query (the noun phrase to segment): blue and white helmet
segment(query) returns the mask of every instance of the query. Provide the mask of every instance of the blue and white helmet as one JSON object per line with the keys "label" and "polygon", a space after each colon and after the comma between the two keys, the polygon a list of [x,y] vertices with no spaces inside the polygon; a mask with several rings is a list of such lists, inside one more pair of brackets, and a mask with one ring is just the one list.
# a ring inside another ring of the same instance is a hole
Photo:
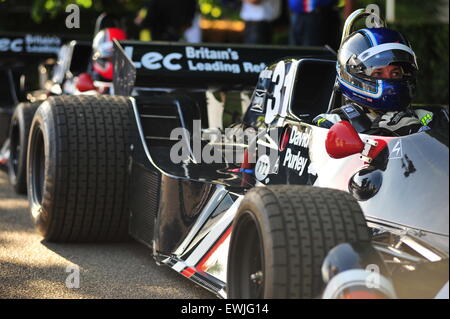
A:
{"label": "blue and white helmet", "polygon": [[[342,43],[338,53],[337,69],[339,85],[344,96],[359,105],[378,111],[397,111],[404,110],[411,102],[415,89],[415,80],[418,69],[416,57],[407,39],[397,31],[385,28],[369,28],[359,30],[348,36]],[[401,79],[388,79],[373,76],[373,72],[391,65],[399,66],[402,72]]]}

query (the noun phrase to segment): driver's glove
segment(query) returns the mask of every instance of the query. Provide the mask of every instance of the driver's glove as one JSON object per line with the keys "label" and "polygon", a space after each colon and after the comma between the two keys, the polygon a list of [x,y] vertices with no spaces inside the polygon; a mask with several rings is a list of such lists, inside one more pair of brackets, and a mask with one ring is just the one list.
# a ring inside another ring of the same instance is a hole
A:
{"label": "driver's glove", "polygon": [[323,113],[325,114],[321,114],[315,117],[312,121],[313,124],[320,127],[329,129],[330,128],[336,123],[342,120],[341,119],[338,114],[327,114]]}
{"label": "driver's glove", "polygon": [[411,112],[407,111],[400,111],[396,112],[388,112],[375,119],[372,125],[372,129],[383,128],[395,133],[401,136],[412,134],[417,132],[421,129],[422,125],[418,118],[414,116]]}

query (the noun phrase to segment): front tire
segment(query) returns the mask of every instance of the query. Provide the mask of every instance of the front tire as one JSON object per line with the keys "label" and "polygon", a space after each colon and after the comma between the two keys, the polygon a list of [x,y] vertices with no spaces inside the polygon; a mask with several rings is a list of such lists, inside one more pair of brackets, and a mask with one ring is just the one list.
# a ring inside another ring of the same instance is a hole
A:
{"label": "front tire", "polygon": [[28,194],[32,216],[38,229],[46,240],[54,242],[87,242],[120,241],[128,239],[128,185],[129,179],[128,166],[135,130],[130,101],[123,97],[99,96],[66,96],[50,98],[41,105],[37,111],[31,126],[27,166]]}
{"label": "front tire", "polygon": [[321,270],[322,263],[329,250],[342,242],[368,242],[370,237],[364,216],[356,200],[350,194],[340,191],[316,187],[283,185],[251,189],[245,196],[234,220],[229,249],[227,280],[228,298],[235,299],[281,298],[286,299],[309,299],[318,297],[323,289]]}

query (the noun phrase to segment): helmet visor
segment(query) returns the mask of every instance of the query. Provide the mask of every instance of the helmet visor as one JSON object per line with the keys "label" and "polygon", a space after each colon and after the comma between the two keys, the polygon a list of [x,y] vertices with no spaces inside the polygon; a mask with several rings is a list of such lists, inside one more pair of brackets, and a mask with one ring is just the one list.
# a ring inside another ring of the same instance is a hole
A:
{"label": "helmet visor", "polygon": [[95,53],[95,58],[103,58],[103,59],[112,57],[113,53],[113,42],[111,41],[106,41],[108,42],[101,43],[98,47],[96,52]]}
{"label": "helmet visor", "polygon": [[352,74],[363,79],[372,81],[381,80],[407,80],[415,77],[418,69],[416,58],[413,52],[401,49],[392,49],[379,52],[375,50],[368,50],[359,55],[358,57],[354,56],[351,57],[348,64],[348,71]]}

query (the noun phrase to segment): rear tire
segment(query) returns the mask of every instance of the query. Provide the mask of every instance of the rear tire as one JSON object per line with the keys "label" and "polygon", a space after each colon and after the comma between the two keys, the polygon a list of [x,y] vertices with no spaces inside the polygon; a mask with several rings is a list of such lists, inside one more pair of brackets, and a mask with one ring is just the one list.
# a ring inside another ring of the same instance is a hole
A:
{"label": "rear tire", "polygon": [[128,206],[128,163],[136,129],[130,101],[123,97],[99,96],[66,96],[50,98],[41,105],[37,111],[31,127],[27,166],[28,194],[32,216],[38,229],[46,240],[54,242],[87,242],[122,241],[128,238],[129,211]]}
{"label": "rear tire", "polygon": [[8,174],[10,182],[14,189],[19,194],[27,194],[26,171],[27,152],[29,133],[34,114],[42,101],[38,102],[32,103],[22,103],[18,104],[12,117],[9,135],[10,143],[10,156],[8,162]]}
{"label": "rear tire", "polygon": [[233,229],[230,242],[227,273],[228,297],[232,299],[251,298],[277,298],[290,299],[305,298],[309,299],[318,297],[323,289],[321,270],[322,263],[329,250],[342,242],[367,242],[370,238],[364,216],[358,203],[350,194],[337,190],[306,186],[283,185],[258,188],[253,189],[247,193],[242,202],[233,223]]}

